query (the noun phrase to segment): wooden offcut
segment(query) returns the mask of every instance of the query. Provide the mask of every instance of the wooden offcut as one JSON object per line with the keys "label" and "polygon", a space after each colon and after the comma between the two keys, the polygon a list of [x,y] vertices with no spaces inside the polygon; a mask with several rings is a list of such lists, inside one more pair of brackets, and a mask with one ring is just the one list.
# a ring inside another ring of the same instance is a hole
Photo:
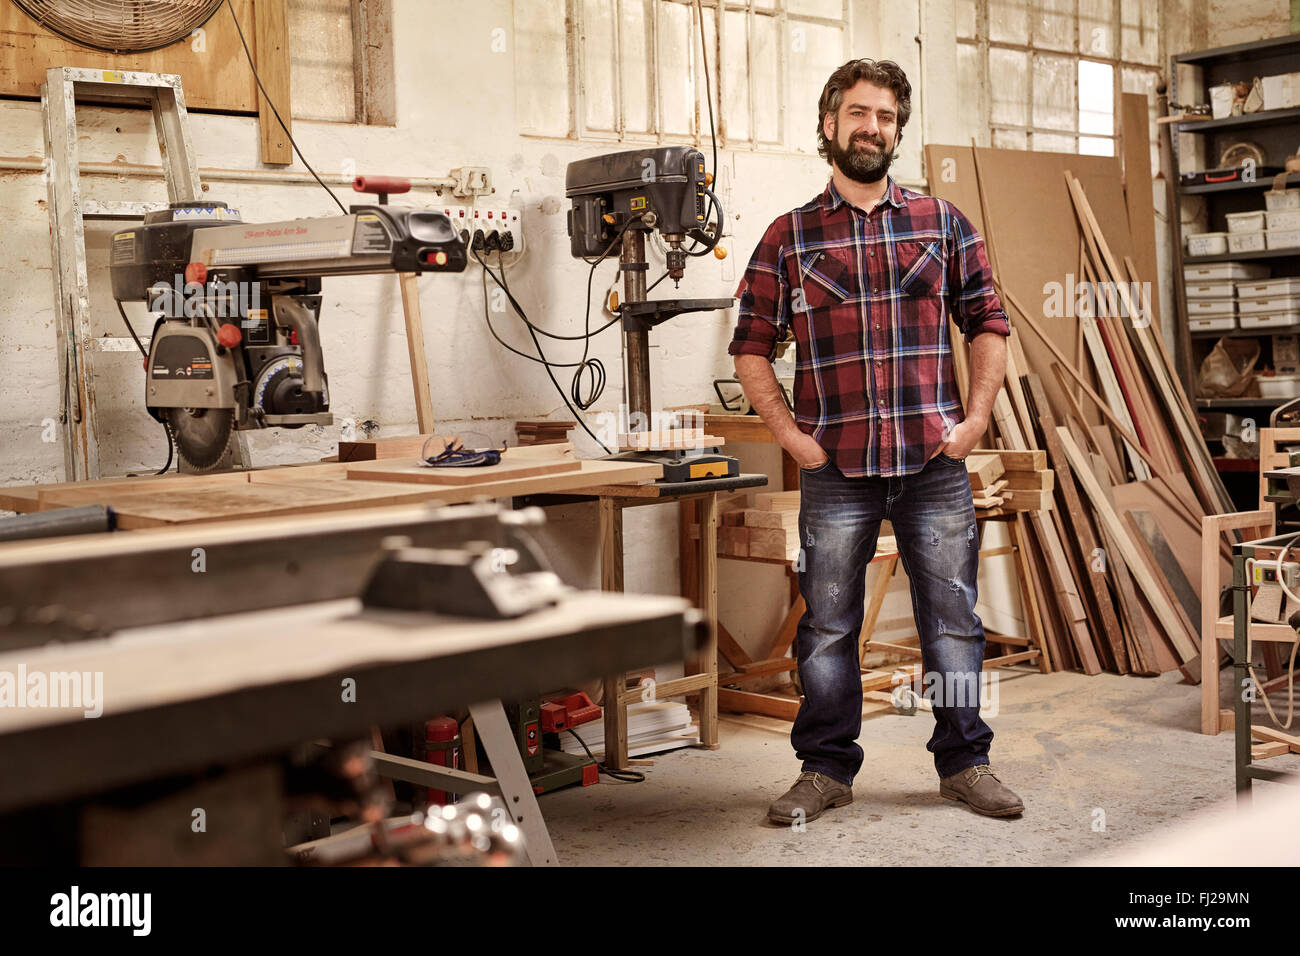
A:
{"label": "wooden offcut", "polygon": [[[287,0],[254,0],[255,24],[254,43],[258,75],[265,93],[258,92],[261,159],[264,164],[289,165],[293,163],[293,152],[290,140],[292,125],[290,102],[290,61]],[[271,109],[272,102],[279,115],[279,121]]]}

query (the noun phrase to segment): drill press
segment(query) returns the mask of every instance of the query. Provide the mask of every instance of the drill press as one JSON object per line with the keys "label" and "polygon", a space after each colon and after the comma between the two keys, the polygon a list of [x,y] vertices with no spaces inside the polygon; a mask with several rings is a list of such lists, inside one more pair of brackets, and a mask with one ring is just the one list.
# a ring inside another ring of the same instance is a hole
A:
{"label": "drill press", "polygon": [[[617,244],[625,292],[618,308],[623,326],[629,432],[652,430],[649,358],[649,331],[661,323],[682,314],[732,308],[735,299],[647,299],[646,234],[657,229],[667,248],[667,276],[678,283],[683,276],[687,258],[707,255],[715,249],[722,233],[723,210],[717,197],[710,189],[702,152],[688,146],[668,146],[606,154],[571,163],[566,170],[566,197],[572,201],[567,224],[574,258],[607,257]],[[738,461],[711,448],[650,448],[612,456],[621,459],[649,461],[663,465],[665,482],[738,476]],[[709,224],[710,213],[716,209],[716,224]],[[684,246],[688,239],[696,245],[692,250]]]}

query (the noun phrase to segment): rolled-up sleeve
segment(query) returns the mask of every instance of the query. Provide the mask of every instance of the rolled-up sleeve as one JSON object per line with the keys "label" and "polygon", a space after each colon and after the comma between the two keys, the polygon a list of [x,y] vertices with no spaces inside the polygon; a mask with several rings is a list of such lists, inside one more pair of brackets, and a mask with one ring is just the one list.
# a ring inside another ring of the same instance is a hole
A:
{"label": "rolled-up sleeve", "polygon": [[981,333],[994,333],[1006,336],[1010,334],[1009,319],[994,288],[991,268],[987,259],[984,241],[967,217],[951,205],[951,238],[953,249],[949,264],[950,307],[955,321],[968,342]]}
{"label": "rolled-up sleeve", "polygon": [[752,354],[774,359],[778,343],[784,339],[789,322],[790,310],[790,291],[781,267],[784,250],[781,220],[776,220],[768,229],[754,251],[745,274],[738,288],[739,306],[738,319],[728,351],[731,355]]}

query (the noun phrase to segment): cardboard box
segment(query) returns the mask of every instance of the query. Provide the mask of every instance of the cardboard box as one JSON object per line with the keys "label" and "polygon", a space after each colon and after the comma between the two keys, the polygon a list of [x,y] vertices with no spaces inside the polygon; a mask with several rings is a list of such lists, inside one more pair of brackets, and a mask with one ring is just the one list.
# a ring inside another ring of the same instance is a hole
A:
{"label": "cardboard box", "polygon": [[1289,109],[1300,106],[1300,73],[1286,73],[1263,77],[1261,81],[1264,103],[1263,110]]}

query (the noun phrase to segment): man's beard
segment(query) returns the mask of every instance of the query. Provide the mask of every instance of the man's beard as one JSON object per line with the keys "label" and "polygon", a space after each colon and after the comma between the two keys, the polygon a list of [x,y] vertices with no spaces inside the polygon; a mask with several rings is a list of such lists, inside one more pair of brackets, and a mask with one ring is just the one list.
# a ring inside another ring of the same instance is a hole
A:
{"label": "man's beard", "polygon": [[[867,134],[857,134],[846,149],[840,146],[837,133],[828,143],[831,157],[837,167],[849,178],[856,181],[869,184],[879,182],[887,173],[895,156],[896,149],[885,150],[883,137],[873,137]],[[874,143],[879,150],[875,152],[859,148],[857,143]]]}

